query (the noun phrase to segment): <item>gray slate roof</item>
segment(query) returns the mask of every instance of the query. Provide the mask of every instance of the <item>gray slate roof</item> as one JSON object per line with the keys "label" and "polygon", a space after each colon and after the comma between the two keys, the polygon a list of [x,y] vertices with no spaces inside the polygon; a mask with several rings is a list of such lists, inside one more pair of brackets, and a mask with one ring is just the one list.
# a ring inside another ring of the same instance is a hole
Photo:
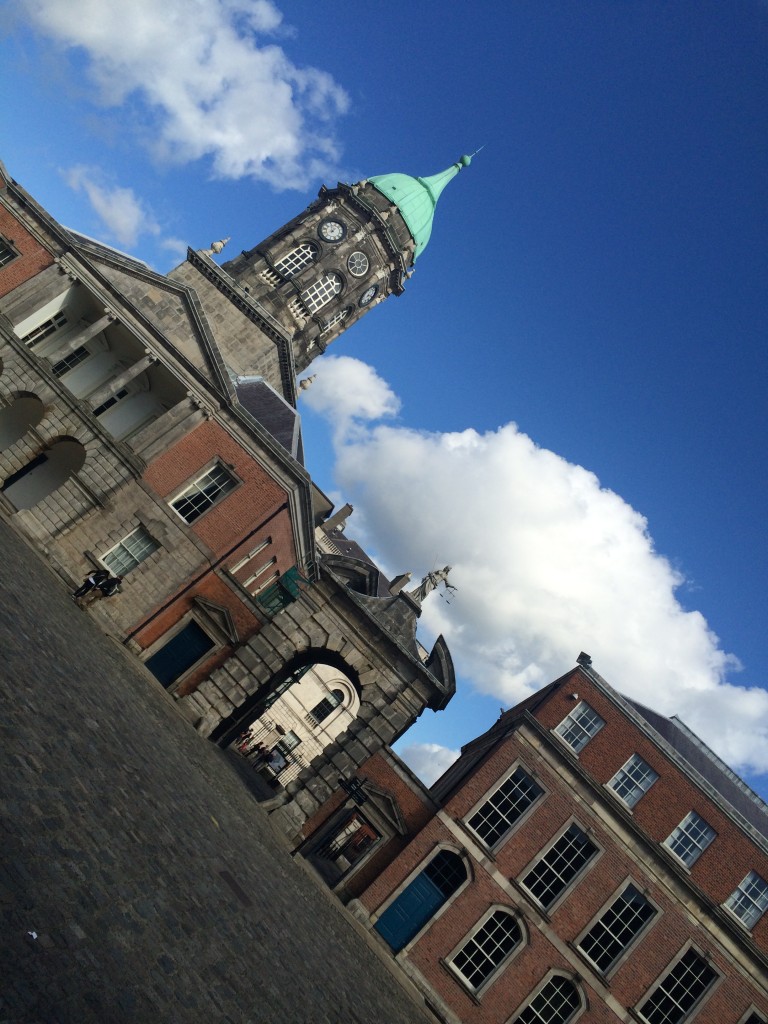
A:
{"label": "gray slate roof", "polygon": [[242,407],[268,431],[282,447],[286,449],[302,466],[304,459],[300,417],[297,411],[261,377],[237,377],[233,381],[238,401]]}

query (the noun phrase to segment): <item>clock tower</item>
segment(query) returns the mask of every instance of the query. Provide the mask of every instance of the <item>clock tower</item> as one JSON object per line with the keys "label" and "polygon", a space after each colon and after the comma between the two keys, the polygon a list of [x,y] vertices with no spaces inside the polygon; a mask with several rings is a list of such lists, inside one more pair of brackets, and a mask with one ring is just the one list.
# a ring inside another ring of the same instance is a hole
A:
{"label": "clock tower", "polygon": [[239,290],[248,295],[291,340],[295,373],[301,373],[334,339],[391,294],[400,295],[416,261],[429,242],[436,203],[443,189],[472,159],[465,155],[444,171],[429,177],[414,177],[399,173],[378,175],[351,185],[340,183],[334,188],[321,187],[318,198],[301,214],[258,245],[221,266]]}

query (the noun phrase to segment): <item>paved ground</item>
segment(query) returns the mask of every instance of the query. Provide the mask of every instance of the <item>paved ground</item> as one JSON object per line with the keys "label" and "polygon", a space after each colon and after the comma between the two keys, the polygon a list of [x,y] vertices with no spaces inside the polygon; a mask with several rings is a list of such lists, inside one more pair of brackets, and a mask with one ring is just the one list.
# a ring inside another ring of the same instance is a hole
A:
{"label": "paved ground", "polygon": [[335,905],[288,855],[227,754],[200,738],[177,714],[165,693],[102,634],[89,615],[76,609],[62,585],[4,524],[0,523],[0,918],[0,1023],[204,1024],[423,1024],[425,1018]]}

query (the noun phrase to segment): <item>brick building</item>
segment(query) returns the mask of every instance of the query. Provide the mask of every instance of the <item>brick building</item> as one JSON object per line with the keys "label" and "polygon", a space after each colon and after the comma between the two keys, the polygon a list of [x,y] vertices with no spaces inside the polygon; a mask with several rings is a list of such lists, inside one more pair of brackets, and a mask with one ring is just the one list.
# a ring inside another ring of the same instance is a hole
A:
{"label": "brick building", "polygon": [[[358,772],[358,790],[306,823],[309,834],[302,851],[410,976],[440,1020],[468,1024],[565,1024],[572,1021],[678,1024],[695,1019],[705,1024],[766,1024],[768,1010],[768,807],[677,719],[667,719],[613,691],[582,655],[578,667],[502,716],[488,731],[463,748],[460,758],[427,792],[400,765],[377,758]],[[359,818],[369,829],[364,848],[328,866],[345,837],[344,826]],[[382,794],[401,809],[399,827],[382,828]],[[359,800],[370,790],[374,810]]]}
{"label": "brick building", "polygon": [[[443,708],[456,689],[450,655],[441,637],[429,653],[415,640],[420,601],[390,587],[369,559],[329,541],[332,507],[304,468],[296,377],[332,340],[388,297],[402,293],[415,261],[429,242],[436,202],[443,188],[471,161],[465,157],[441,174],[422,179],[396,174],[322,190],[307,209],[260,244],[219,268],[213,258],[223,246],[194,252],[168,276],[157,273],[140,261],[62,227],[0,166],[0,512],[38,548],[69,586],[100,565],[125,578],[120,597],[93,607],[105,626],[143,660],[202,734],[225,746],[311,670],[314,688],[297,741],[276,819],[293,836],[336,787],[339,772],[351,771],[396,738],[426,709]],[[313,708],[335,695],[346,694],[342,731],[311,720]],[[283,701],[298,714],[304,698]]]}

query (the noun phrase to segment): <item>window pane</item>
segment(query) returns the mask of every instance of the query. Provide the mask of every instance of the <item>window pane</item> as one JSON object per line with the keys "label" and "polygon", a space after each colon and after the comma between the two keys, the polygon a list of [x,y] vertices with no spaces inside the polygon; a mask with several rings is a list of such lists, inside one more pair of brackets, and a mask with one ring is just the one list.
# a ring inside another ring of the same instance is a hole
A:
{"label": "window pane", "polygon": [[582,950],[602,972],[607,971],[636,937],[644,927],[655,915],[656,911],[643,894],[632,885],[628,886],[583,938],[579,945]]}
{"label": "window pane", "polygon": [[518,819],[544,791],[523,769],[518,767],[508,779],[498,787],[468,820],[468,825],[489,846],[494,846],[507,833]]}
{"label": "window pane", "polygon": [[545,908],[550,906],[567,887],[576,875],[597,852],[597,848],[588,837],[577,825],[573,824],[553,845],[524,877],[521,882]]}
{"label": "window pane", "polygon": [[310,313],[314,313],[325,305],[337,294],[341,292],[342,282],[339,276],[331,273],[326,275],[303,292],[301,298],[306,308]]}
{"label": "window pane", "polygon": [[515,1020],[514,1024],[567,1024],[575,1012],[579,1009],[580,1003],[578,992],[574,984],[567,979],[560,977],[553,977],[541,990]]}
{"label": "window pane", "polygon": [[236,482],[223,467],[217,464],[171,502],[172,507],[184,518],[187,523],[191,523],[234,487]]}
{"label": "window pane", "polygon": [[665,845],[681,859],[687,866],[691,866],[716,836],[715,831],[696,812],[690,812],[680,824],[665,841]]}
{"label": "window pane", "polygon": [[521,940],[520,928],[512,915],[504,911],[497,911],[486,921],[464,945],[453,958],[452,964],[466,980],[470,986],[476,989],[505,961]]}
{"label": "window pane", "polygon": [[768,883],[759,875],[755,871],[751,871],[728,899],[725,904],[742,922],[747,928],[752,928],[768,908]]}
{"label": "window pane", "polygon": [[585,701],[581,701],[576,707],[555,729],[556,734],[560,735],[569,746],[576,752],[582,750],[593,736],[604,726],[605,722]]}
{"label": "window pane", "polygon": [[702,957],[690,948],[667,975],[656,990],[638,1010],[650,1024],[680,1024],[716,979],[717,974]]}
{"label": "window pane", "polygon": [[440,850],[436,856],[431,860],[424,870],[424,874],[433,882],[445,897],[451,896],[467,878],[466,867],[461,857],[454,852],[446,850]]}
{"label": "window pane", "polygon": [[65,314],[61,311],[56,313],[50,318],[42,323],[36,328],[21,339],[28,345],[31,347],[37,344],[41,341],[66,325],[67,321]]}
{"label": "window pane", "polygon": [[639,755],[634,754],[607,784],[631,809],[657,780],[659,776]]}
{"label": "window pane", "polygon": [[318,249],[313,243],[304,243],[299,246],[281,258],[275,265],[275,269],[284,279],[288,279],[292,277],[302,269],[316,260],[318,255]]}
{"label": "window pane", "polygon": [[68,355],[52,365],[51,370],[54,375],[60,378],[89,357],[90,353],[84,346],[80,346]]}
{"label": "window pane", "polygon": [[114,574],[123,576],[131,571],[158,549],[159,545],[143,527],[139,527],[127,536],[117,545],[103,556],[102,560]]}
{"label": "window pane", "polygon": [[0,269],[16,257],[16,253],[13,249],[4,239],[0,239]]}

